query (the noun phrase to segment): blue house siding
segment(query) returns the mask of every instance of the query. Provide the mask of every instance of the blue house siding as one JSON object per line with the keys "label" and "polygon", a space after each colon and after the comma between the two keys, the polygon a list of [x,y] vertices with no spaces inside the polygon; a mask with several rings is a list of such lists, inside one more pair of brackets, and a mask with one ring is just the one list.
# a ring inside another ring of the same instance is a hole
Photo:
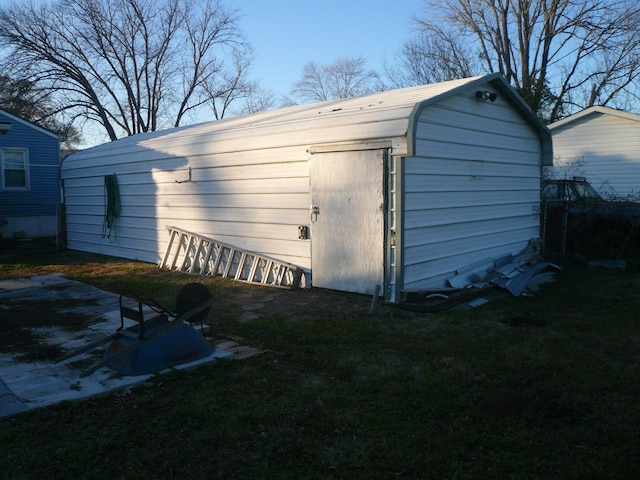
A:
{"label": "blue house siding", "polygon": [[0,170],[0,232],[6,238],[20,231],[29,236],[38,236],[55,235],[57,231],[57,212],[61,197],[59,170],[60,158],[59,141],[56,135],[10,114],[0,110],[0,124],[4,126],[4,133],[0,134],[0,150],[5,151],[13,149],[25,151],[27,162],[27,189],[15,189],[3,188],[2,176],[5,172]]}

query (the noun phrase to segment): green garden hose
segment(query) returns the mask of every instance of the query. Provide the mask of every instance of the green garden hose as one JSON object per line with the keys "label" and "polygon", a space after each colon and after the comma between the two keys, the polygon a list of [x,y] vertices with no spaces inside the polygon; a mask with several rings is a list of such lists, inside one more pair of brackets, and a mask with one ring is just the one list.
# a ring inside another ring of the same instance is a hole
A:
{"label": "green garden hose", "polygon": [[105,194],[105,211],[102,234],[103,239],[104,237],[110,238],[115,228],[116,220],[120,213],[121,208],[117,178],[116,174],[104,176]]}

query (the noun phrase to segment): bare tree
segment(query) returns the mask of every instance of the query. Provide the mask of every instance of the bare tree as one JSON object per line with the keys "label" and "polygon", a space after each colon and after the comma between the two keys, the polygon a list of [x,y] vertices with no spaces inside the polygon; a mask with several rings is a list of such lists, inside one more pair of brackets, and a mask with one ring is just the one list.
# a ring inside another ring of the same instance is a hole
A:
{"label": "bare tree", "polygon": [[385,64],[385,74],[391,86],[395,88],[401,88],[474,76],[484,73],[484,67],[479,60],[473,49],[459,31],[446,28],[438,24],[429,24],[422,22],[418,33],[404,43],[397,57],[397,64]]}
{"label": "bare tree", "polygon": [[222,85],[229,79],[224,76],[226,62],[233,62],[245,52],[246,45],[237,25],[238,12],[224,8],[218,0],[58,0],[50,3],[18,3],[0,10],[0,46],[10,51],[4,62],[5,66],[28,74],[60,99],[73,117],[100,123],[112,141],[120,136],[180,125],[186,116],[200,112],[214,101],[211,95],[222,90],[228,99],[235,85],[213,90],[209,87],[215,83]]}
{"label": "bare tree", "polygon": [[431,16],[418,19],[417,24],[422,31],[433,34],[447,44],[442,32],[456,31],[463,35],[474,48],[486,71],[499,71],[517,89],[533,110],[549,122],[556,120],[573,109],[610,103],[619,95],[632,93],[640,71],[640,49],[639,8],[634,0],[449,0],[429,4]]}
{"label": "bare tree", "polygon": [[378,73],[373,70],[366,70],[366,61],[361,57],[345,57],[327,65],[318,65],[314,62],[310,62],[304,66],[302,78],[294,84],[292,91],[287,103],[297,103],[296,98],[303,102],[316,101],[322,101],[341,98],[347,98],[362,95],[383,89]]}
{"label": "bare tree", "polygon": [[40,89],[35,82],[22,78],[12,78],[6,75],[0,75],[0,108],[8,112],[54,133],[59,136],[61,145],[66,149],[71,149],[81,142],[81,136],[78,129],[74,127],[70,121],[66,121],[60,114],[59,109],[51,97],[51,94]]}
{"label": "bare tree", "polygon": [[[205,97],[211,108],[213,115],[217,119],[222,119],[229,111],[233,114],[246,114],[269,109],[273,104],[273,94],[260,89],[258,82],[248,79],[249,71],[253,58],[250,48],[245,52],[233,54],[233,60],[228,68],[220,72],[218,76],[204,85]],[[231,111],[232,104],[236,107]]]}
{"label": "bare tree", "polygon": [[263,89],[257,86],[244,100],[244,103],[237,113],[240,115],[246,115],[269,110],[275,105],[275,95],[273,91]]}

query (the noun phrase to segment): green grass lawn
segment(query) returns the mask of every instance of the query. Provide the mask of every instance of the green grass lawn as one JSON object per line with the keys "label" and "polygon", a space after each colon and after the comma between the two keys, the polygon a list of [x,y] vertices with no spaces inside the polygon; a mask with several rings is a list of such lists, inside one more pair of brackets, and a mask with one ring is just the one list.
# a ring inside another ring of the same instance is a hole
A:
{"label": "green grass lawn", "polygon": [[[631,268],[622,272],[566,264],[551,283],[533,296],[498,300],[472,310],[410,315],[386,309],[376,316],[325,311],[310,319],[276,313],[244,324],[234,319],[234,293],[246,287],[207,278],[208,284],[223,292],[222,308],[211,318],[212,328],[266,350],[263,354],[245,360],[219,363],[190,371],[159,376],[126,394],[60,405],[0,420],[0,472],[5,479],[143,479],[305,479],[309,478],[544,479],[640,479],[640,272]],[[74,255],[56,255],[0,264],[0,278],[64,271],[70,277],[113,291],[132,286],[169,296],[186,277],[159,271],[153,266],[120,260],[80,261]]]}

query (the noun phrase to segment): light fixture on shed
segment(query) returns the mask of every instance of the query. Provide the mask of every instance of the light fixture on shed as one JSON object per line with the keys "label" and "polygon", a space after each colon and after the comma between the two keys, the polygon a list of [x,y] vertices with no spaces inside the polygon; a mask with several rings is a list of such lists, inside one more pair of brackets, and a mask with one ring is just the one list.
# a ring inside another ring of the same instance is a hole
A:
{"label": "light fixture on shed", "polygon": [[11,123],[7,122],[0,122],[0,135],[6,134],[7,133],[11,130],[12,126]]}
{"label": "light fixture on shed", "polygon": [[475,95],[477,99],[485,101],[488,100],[492,102],[495,102],[499,94],[488,91],[476,91]]}

